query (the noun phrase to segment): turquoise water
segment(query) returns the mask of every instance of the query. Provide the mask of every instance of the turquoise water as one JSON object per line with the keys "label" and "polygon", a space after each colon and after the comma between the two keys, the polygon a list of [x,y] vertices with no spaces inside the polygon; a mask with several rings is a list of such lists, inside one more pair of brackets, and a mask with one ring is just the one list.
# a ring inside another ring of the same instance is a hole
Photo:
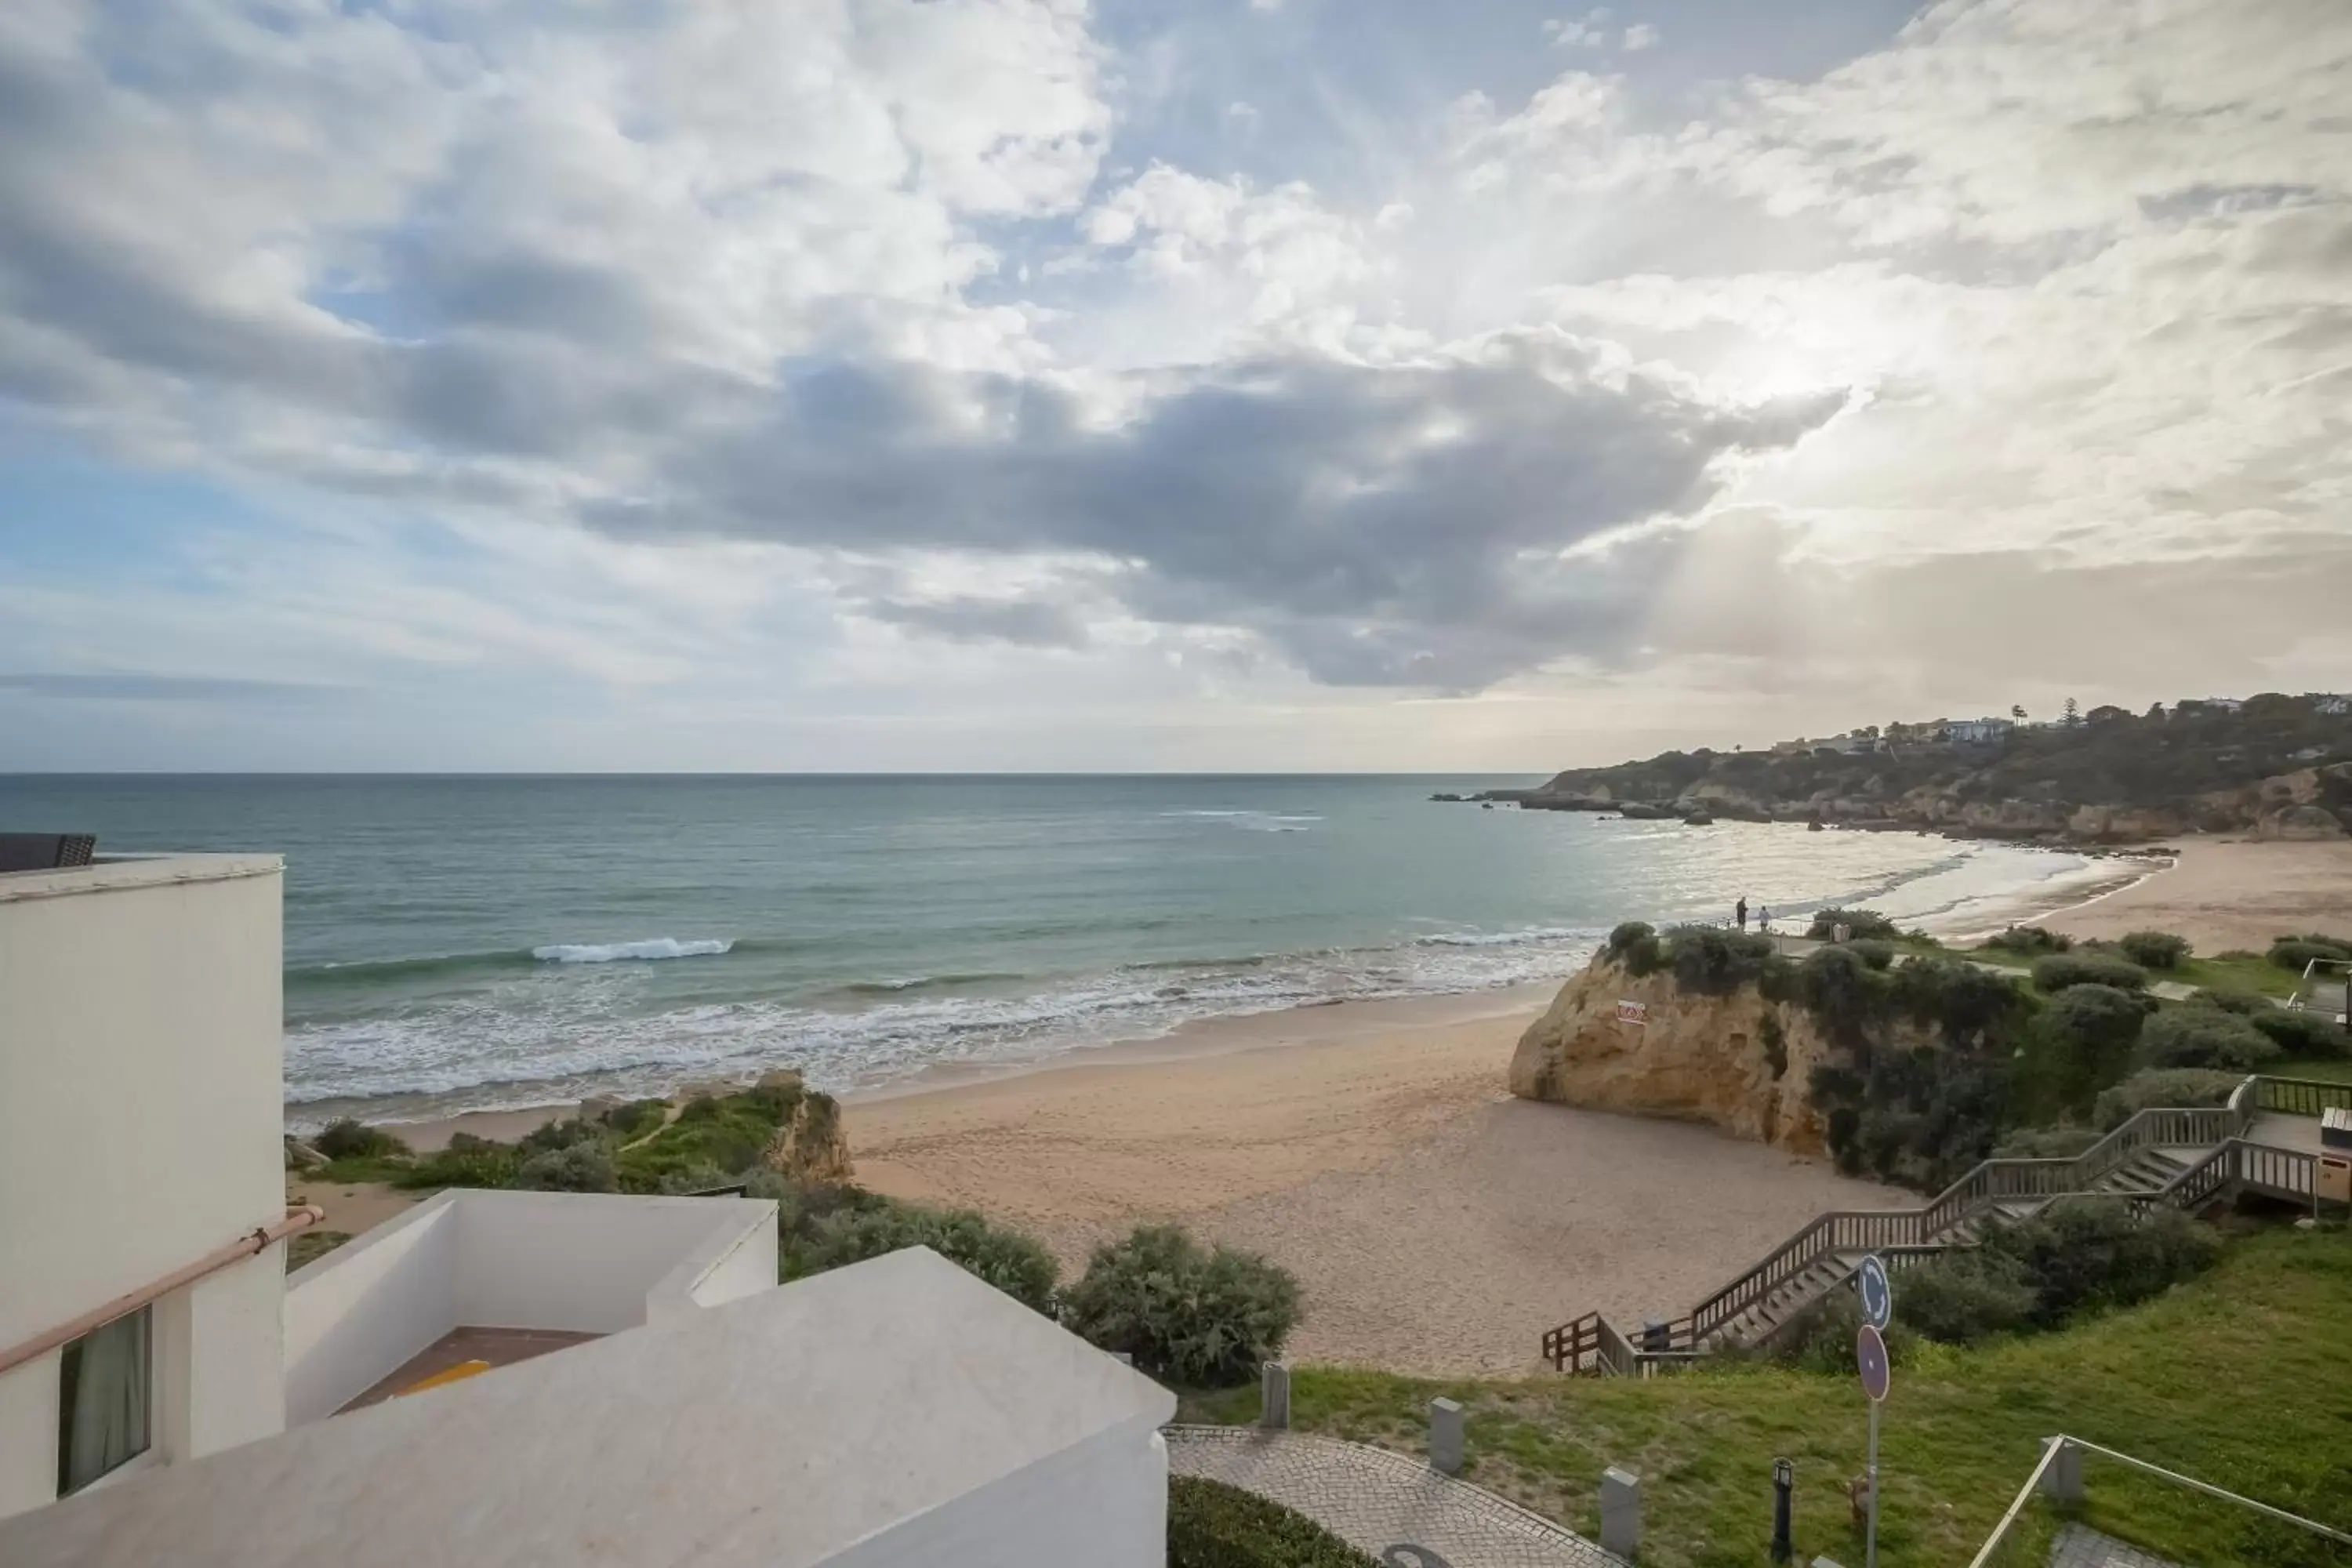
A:
{"label": "turquoise water", "polygon": [[262,850],[286,857],[287,1094],[293,1104],[388,1099],[383,1113],[544,1102],[592,1089],[630,1092],[790,1063],[833,1089],[873,1085],[939,1064],[1011,1062],[1163,1033],[1191,1019],[1331,1000],[1465,992],[1566,975],[1619,919],[1724,918],[1738,896],[1795,914],[1825,902],[1864,899],[1907,920],[1946,917],[2082,868],[2076,857],[1923,837],[1729,824],[1706,828],[1428,803],[1427,795],[1533,782],[1454,775],[1421,777],[0,777],[0,827],[98,832],[104,850]]}

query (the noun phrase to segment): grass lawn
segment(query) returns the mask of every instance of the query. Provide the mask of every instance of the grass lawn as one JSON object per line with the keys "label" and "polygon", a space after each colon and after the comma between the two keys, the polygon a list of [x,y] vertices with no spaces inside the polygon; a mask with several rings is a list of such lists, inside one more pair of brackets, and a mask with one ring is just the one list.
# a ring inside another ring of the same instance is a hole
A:
{"label": "grass lawn", "polygon": [[[2201,988],[2252,991],[2282,999],[2294,994],[2299,976],[2257,955],[2241,958],[2190,957],[2169,970],[2149,970],[2150,981],[2180,983]],[[2026,975],[2041,954],[2022,955],[1997,948],[1980,947],[1959,950],[1938,950],[1921,944],[1906,943],[1915,951],[1951,952],[1969,960]]]}
{"label": "grass lawn", "polygon": [[[1882,1430],[1881,1562],[1888,1566],[1966,1564],[2037,1459],[2042,1436],[2064,1430],[2345,1530],[2352,1530],[2352,1237],[2271,1226],[2235,1241],[2214,1272],[2145,1305],[2050,1334],[1965,1351],[1917,1344],[1897,1369]],[[1622,1464],[1644,1478],[1643,1568],[1767,1563],[1773,1457],[1795,1463],[1797,1562],[1825,1554],[1853,1567],[1863,1557],[1843,1488],[1864,1468],[1865,1406],[1853,1378],[1728,1363],[1654,1381],[1551,1378],[1510,1382],[1421,1380],[1333,1368],[1300,1368],[1292,1384],[1296,1426],[1423,1454],[1427,1400],[1446,1394],[1468,1406],[1472,1479],[1591,1536],[1598,1533],[1597,1487],[1603,1468]],[[2095,1460],[2087,1468],[2090,1523],[2192,1563],[2352,1564],[2322,1542]],[[1255,1389],[1188,1397],[1183,1419],[1244,1423],[1255,1416]]]}
{"label": "grass lawn", "polygon": [[2267,1066],[2261,1069],[2265,1076],[2333,1082],[2352,1083],[2352,1058],[2288,1058]]}

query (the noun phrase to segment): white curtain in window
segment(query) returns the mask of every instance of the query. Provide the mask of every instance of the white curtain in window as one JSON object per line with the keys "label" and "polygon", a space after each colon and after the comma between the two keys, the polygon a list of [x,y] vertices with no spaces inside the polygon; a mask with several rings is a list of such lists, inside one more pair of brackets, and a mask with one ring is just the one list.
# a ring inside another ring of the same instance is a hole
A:
{"label": "white curtain in window", "polygon": [[68,1349],[68,1372],[61,1450],[61,1494],[79,1489],[143,1451],[149,1444],[149,1309],[143,1309],[96,1330]]}

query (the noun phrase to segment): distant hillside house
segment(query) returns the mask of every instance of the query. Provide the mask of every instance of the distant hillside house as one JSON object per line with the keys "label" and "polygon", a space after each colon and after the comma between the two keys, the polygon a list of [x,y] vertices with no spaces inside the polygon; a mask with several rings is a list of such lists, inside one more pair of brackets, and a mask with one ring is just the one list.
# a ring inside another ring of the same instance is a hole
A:
{"label": "distant hillside house", "polygon": [[2311,700],[2314,710],[2322,715],[2344,715],[2352,712],[2352,697],[2341,694],[2314,694]]}
{"label": "distant hillside house", "polygon": [[2002,739],[2015,727],[2011,720],[1994,717],[1986,717],[1978,720],[1951,721],[1943,725],[1943,731],[1953,742],[1972,744],[1994,742]]}
{"label": "distant hillside house", "polygon": [[2100,705],[2090,710],[2083,716],[2085,721],[2091,723],[2103,723],[2130,718],[2131,714],[2126,709],[2114,705]]}

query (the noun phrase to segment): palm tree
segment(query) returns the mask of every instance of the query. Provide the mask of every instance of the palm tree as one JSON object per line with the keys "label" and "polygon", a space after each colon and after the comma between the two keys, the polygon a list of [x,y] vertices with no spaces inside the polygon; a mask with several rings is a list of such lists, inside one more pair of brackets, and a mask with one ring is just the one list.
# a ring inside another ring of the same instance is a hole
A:
{"label": "palm tree", "polygon": [[2013,705],[2011,710],[2011,714],[2014,721],[2022,725],[2027,720],[2027,710],[2021,705]]}

